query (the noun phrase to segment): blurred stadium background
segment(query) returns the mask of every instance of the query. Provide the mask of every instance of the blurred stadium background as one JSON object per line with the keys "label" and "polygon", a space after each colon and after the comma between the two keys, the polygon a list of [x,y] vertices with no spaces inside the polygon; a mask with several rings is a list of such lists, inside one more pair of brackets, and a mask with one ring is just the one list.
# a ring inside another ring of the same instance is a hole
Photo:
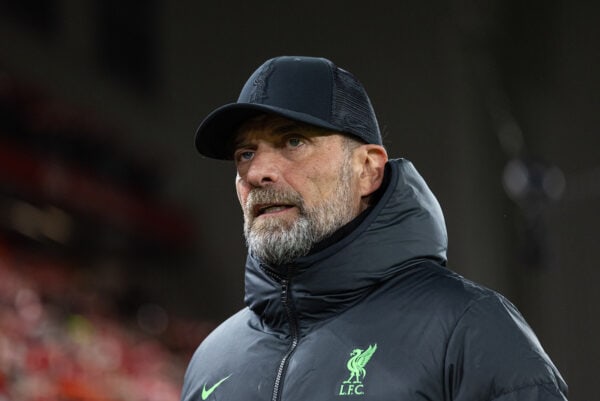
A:
{"label": "blurred stadium background", "polygon": [[569,384],[571,400],[595,400],[595,383],[600,354],[598,235],[600,223],[600,110],[600,3],[541,0],[347,2],[230,2],[102,0],[0,0],[0,401],[177,400],[185,366],[194,349],[215,325],[242,306],[245,251],[233,185],[234,169],[230,164],[200,158],[192,146],[195,127],[212,108],[234,100],[247,76],[266,59],[280,54],[325,56],[356,74],[367,87],[381,122],[389,155],[412,160],[438,196],[445,213],[450,236],[449,265],[460,273],[507,295],[523,312]]}

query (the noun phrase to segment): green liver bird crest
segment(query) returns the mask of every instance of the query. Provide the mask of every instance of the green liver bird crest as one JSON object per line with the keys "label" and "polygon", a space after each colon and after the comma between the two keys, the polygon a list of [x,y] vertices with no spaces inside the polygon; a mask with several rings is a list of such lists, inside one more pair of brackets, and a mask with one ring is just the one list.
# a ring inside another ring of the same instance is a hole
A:
{"label": "green liver bird crest", "polygon": [[350,372],[349,378],[342,383],[362,383],[362,381],[366,375],[366,371],[365,367],[375,352],[377,348],[377,343],[369,346],[366,350],[358,349],[360,348],[355,349],[351,352],[351,356],[347,363],[347,367]]}

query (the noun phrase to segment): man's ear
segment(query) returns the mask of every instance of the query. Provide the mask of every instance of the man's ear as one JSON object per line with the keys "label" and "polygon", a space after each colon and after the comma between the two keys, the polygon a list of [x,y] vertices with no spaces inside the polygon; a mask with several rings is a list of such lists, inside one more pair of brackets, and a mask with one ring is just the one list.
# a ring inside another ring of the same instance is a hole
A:
{"label": "man's ear", "polygon": [[383,180],[385,166],[388,160],[388,157],[385,148],[379,145],[369,144],[361,145],[357,150],[357,154],[360,171],[359,178],[359,183],[361,197],[366,197],[370,195],[380,187]]}

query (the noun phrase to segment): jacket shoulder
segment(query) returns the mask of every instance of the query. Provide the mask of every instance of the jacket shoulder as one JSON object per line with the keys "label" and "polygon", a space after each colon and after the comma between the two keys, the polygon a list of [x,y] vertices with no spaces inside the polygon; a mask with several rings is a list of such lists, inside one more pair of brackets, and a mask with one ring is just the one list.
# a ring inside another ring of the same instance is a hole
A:
{"label": "jacket shoulder", "polygon": [[517,308],[502,294],[469,280],[434,262],[425,261],[406,273],[406,278],[398,277],[385,289],[386,299],[381,299],[382,303],[394,303],[399,305],[393,313],[400,322],[410,321],[411,328],[420,334],[411,347],[417,347],[425,341],[430,348],[439,346],[445,378],[446,399],[458,401],[469,400],[566,400],[567,387],[560,374],[542,347],[535,334]]}
{"label": "jacket shoulder", "polygon": [[406,270],[385,284],[382,289],[384,294],[388,292],[390,296],[419,309],[424,309],[428,311],[427,315],[438,314],[440,318],[445,318],[449,323],[457,321],[474,303],[499,296],[496,292],[486,287],[473,282],[434,261],[427,260],[421,262]]}
{"label": "jacket shoulder", "polygon": [[502,295],[494,291],[475,285],[477,296],[472,298],[457,321],[448,340],[446,351],[445,364],[447,387],[452,394],[451,399],[458,400],[480,399],[519,400],[566,400],[567,386],[560,374],[545,351],[531,328],[516,307]]}

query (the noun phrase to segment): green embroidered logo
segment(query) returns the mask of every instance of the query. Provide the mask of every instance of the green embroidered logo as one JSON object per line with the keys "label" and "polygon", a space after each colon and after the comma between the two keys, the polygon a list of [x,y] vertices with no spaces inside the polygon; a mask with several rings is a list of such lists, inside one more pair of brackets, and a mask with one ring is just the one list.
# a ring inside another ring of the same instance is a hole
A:
{"label": "green embroidered logo", "polygon": [[353,350],[347,363],[347,367],[350,372],[350,375],[347,380],[343,381],[340,387],[339,396],[359,395],[364,395],[364,388],[363,381],[366,375],[366,371],[365,367],[377,349],[377,344],[372,344],[365,350],[357,348]]}
{"label": "green embroidered logo", "polygon": [[215,390],[218,386],[219,386],[231,376],[232,375],[229,375],[216,383],[211,387],[207,390],[206,388],[206,384],[203,385],[202,392],[201,396],[202,400],[206,400]]}

